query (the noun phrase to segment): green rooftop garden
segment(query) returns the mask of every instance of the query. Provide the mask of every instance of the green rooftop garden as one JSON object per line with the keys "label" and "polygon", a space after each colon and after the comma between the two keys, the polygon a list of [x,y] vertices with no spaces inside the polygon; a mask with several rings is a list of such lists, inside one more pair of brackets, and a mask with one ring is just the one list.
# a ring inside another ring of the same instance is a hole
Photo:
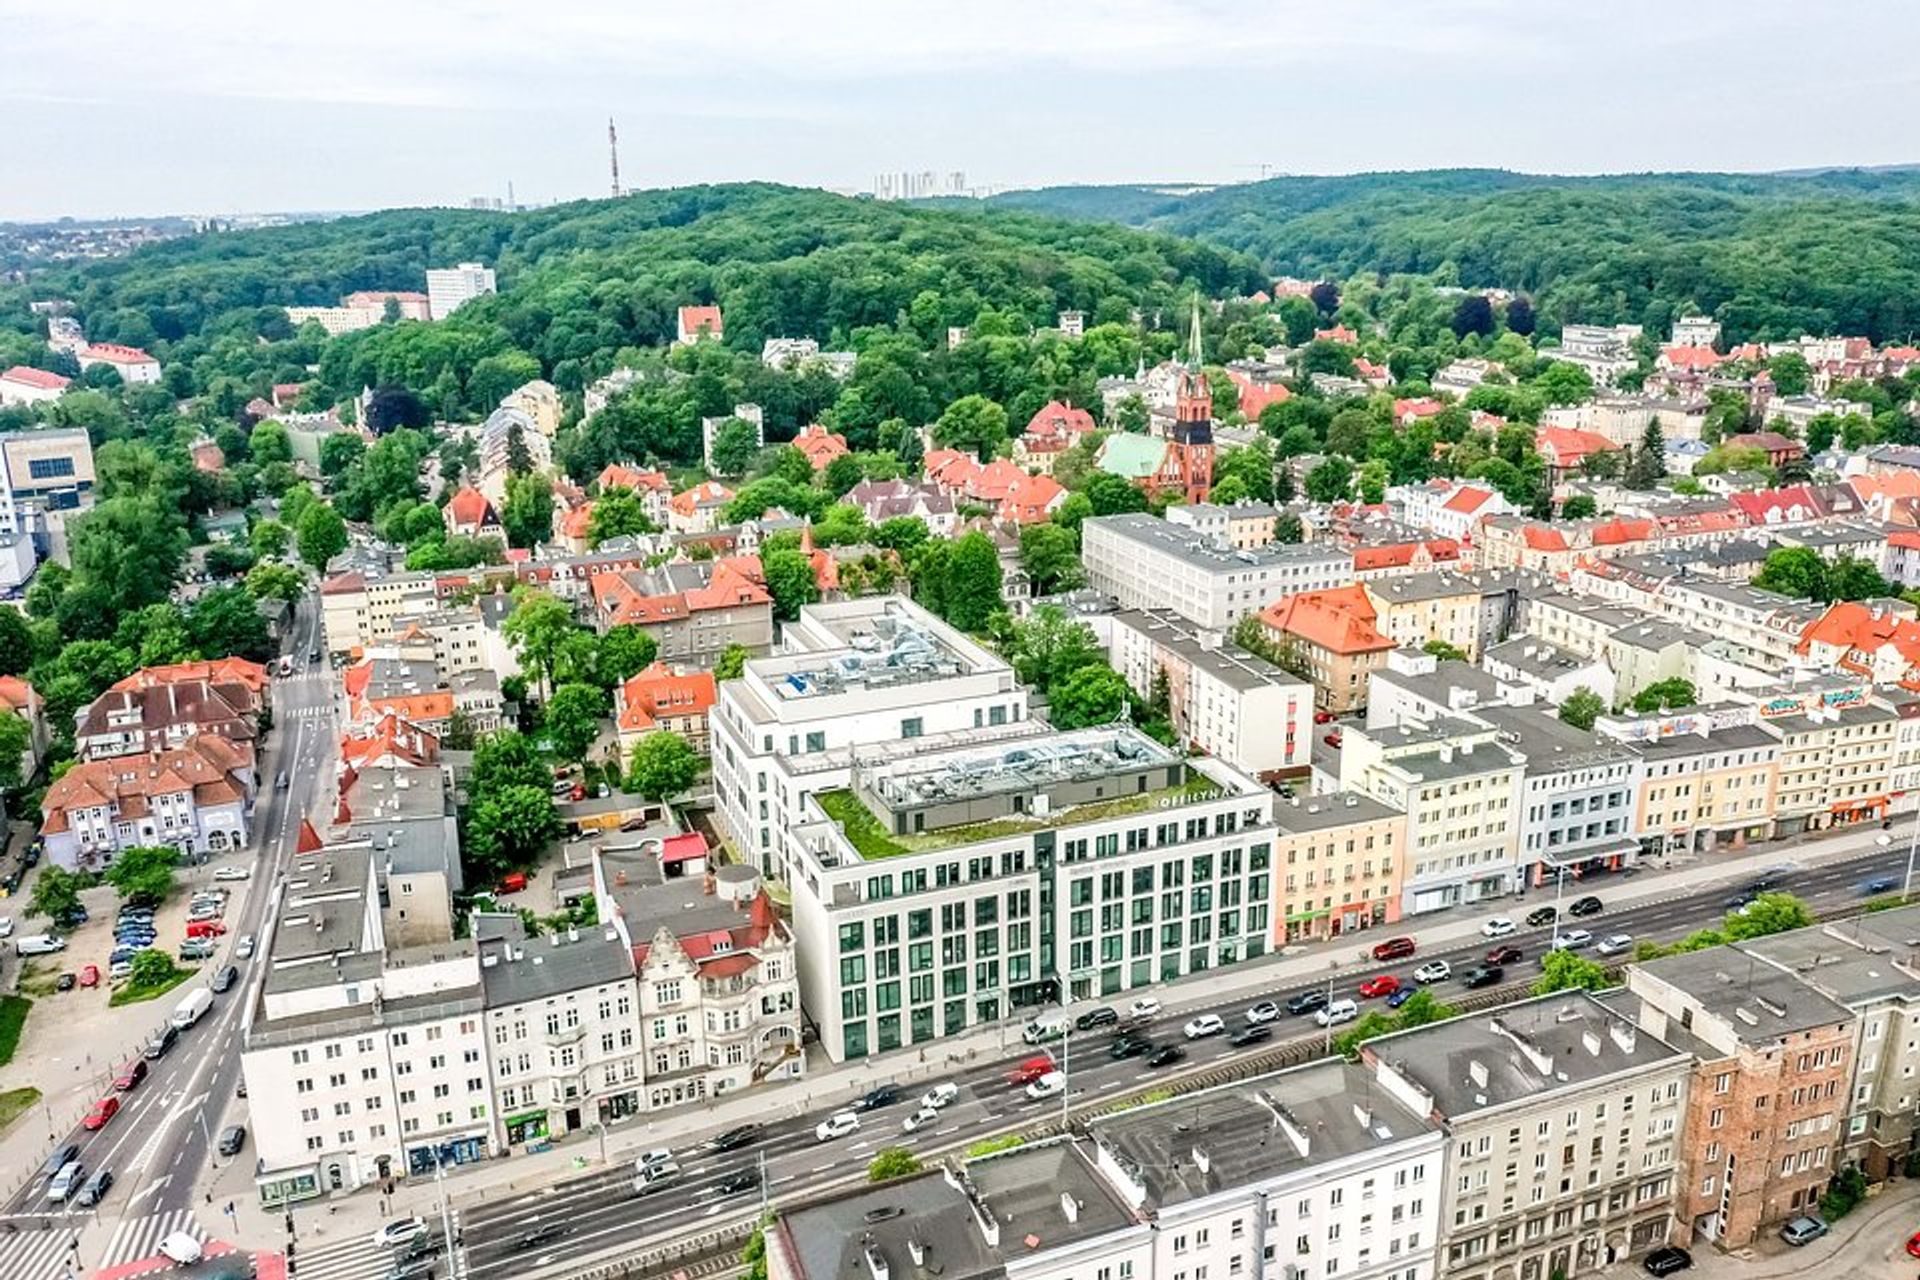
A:
{"label": "green rooftop garden", "polygon": [[1219,789],[1218,783],[1189,767],[1187,779],[1179,785],[1074,805],[1043,816],[1015,815],[908,835],[897,835],[849,788],[815,793],[823,813],[840,825],[849,841],[864,859],[877,860],[904,854],[931,851],[1158,809],[1164,800],[1184,802]]}

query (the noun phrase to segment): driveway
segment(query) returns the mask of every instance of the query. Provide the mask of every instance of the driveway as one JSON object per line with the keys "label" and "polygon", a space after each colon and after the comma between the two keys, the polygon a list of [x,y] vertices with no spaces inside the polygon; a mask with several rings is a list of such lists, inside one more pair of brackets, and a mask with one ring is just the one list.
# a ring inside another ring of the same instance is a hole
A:
{"label": "driveway", "polygon": [[[1692,1248],[1694,1268],[1678,1275],[1675,1280],[1797,1280],[1802,1277],[1829,1277],[1847,1280],[1909,1280],[1920,1271],[1920,1262],[1907,1256],[1904,1243],[1920,1226],[1920,1181],[1897,1180],[1884,1184],[1886,1189],[1837,1224],[1827,1236],[1802,1248],[1792,1248],[1777,1238],[1777,1226],[1749,1248],[1724,1254],[1705,1244]],[[1638,1262],[1608,1267],[1598,1274],[1620,1280],[1630,1276],[1646,1280]]]}

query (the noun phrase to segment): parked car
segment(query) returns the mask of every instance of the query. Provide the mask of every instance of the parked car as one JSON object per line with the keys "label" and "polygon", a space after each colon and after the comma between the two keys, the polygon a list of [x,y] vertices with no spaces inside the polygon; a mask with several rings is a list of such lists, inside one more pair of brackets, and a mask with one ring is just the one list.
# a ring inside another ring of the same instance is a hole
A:
{"label": "parked car", "polygon": [[1507,936],[1515,932],[1517,927],[1512,919],[1502,916],[1496,916],[1483,923],[1481,930],[1484,937],[1495,938]]}
{"label": "parked car", "polygon": [[1597,954],[1609,956],[1626,953],[1634,948],[1634,940],[1631,934],[1617,933],[1606,936],[1596,945]]}
{"label": "parked car", "polygon": [[1358,1005],[1353,999],[1342,998],[1330,1002],[1314,1014],[1314,1021],[1324,1028],[1354,1020],[1358,1017]]}
{"label": "parked car", "polygon": [[1204,1014],[1190,1020],[1183,1026],[1183,1034],[1189,1041],[1221,1033],[1225,1030],[1225,1023],[1218,1015]]}
{"label": "parked car", "polygon": [[142,1059],[135,1059],[121,1066],[113,1081],[114,1088],[122,1092],[129,1092],[138,1086],[145,1078],[149,1070],[147,1062]]}
{"label": "parked car", "polygon": [[1643,1261],[1643,1267],[1651,1276],[1664,1277],[1692,1267],[1692,1259],[1689,1251],[1677,1246],[1664,1246],[1650,1252]]}
{"label": "parked car", "polygon": [[1484,963],[1491,966],[1499,966],[1519,962],[1523,957],[1522,948],[1509,944],[1490,948],[1484,955]]}
{"label": "parked car", "polygon": [[1525,924],[1530,927],[1544,927],[1555,923],[1558,917],[1557,909],[1549,904],[1532,910],[1525,918]]}
{"label": "parked car", "polygon": [[14,921],[9,917],[0,917],[0,940],[11,936],[14,930]]}
{"label": "parked car", "polygon": [[1910,1236],[1906,1244],[1906,1253],[1915,1258],[1920,1259],[1920,1232],[1916,1232],[1914,1235]]}
{"label": "parked car", "polygon": [[182,943],[178,952],[179,958],[184,961],[196,961],[208,959],[216,952],[216,946],[212,941],[202,938],[191,938]]}
{"label": "parked car", "polygon": [[132,964],[131,959],[115,959],[110,963],[108,971],[108,978],[110,982],[119,982],[131,976],[132,970]]}
{"label": "parked car", "polygon": [[1173,1065],[1185,1059],[1186,1051],[1176,1044],[1167,1044],[1155,1050],[1144,1059],[1148,1067],[1159,1068]]}
{"label": "parked car", "polygon": [[857,1099],[852,1105],[854,1110],[860,1112],[872,1111],[892,1105],[900,1099],[899,1085],[892,1083],[885,1083],[874,1087]]}
{"label": "parked car", "polygon": [[1158,1015],[1162,1009],[1162,1003],[1155,997],[1148,996],[1138,998],[1131,1002],[1128,1009],[1128,1017],[1138,1019],[1150,1019]]}
{"label": "parked car", "polygon": [[217,1151],[222,1156],[231,1157],[237,1154],[244,1146],[247,1134],[246,1127],[236,1124],[227,1127],[221,1132],[217,1145]]}
{"label": "parked car", "polygon": [[1329,994],[1323,989],[1317,988],[1299,993],[1288,999],[1286,1006],[1288,1013],[1295,1016],[1301,1016],[1315,1012],[1326,1007],[1330,999]]}
{"label": "parked car", "polygon": [[1401,983],[1395,975],[1385,974],[1368,979],[1359,986],[1359,996],[1369,999],[1390,996],[1401,988]]}
{"label": "parked car", "polygon": [[1265,1025],[1249,1025],[1238,1030],[1229,1037],[1228,1044],[1233,1047],[1247,1047],[1270,1039],[1272,1035],[1272,1027]]}
{"label": "parked car", "polygon": [[1553,941],[1551,947],[1555,950],[1576,950],[1585,948],[1593,942],[1593,936],[1589,931],[1577,928],[1561,931]]}
{"label": "parked car", "polygon": [[99,985],[101,978],[101,971],[98,965],[90,963],[82,967],[78,975],[78,985],[84,988],[93,988]]}
{"label": "parked car", "polygon": [[1101,1006],[1084,1012],[1077,1016],[1074,1023],[1076,1030],[1085,1031],[1104,1026],[1115,1025],[1121,1020],[1117,1010],[1107,1006]]}
{"label": "parked car", "polygon": [[224,935],[226,931],[225,925],[216,919],[194,920],[187,924],[184,935],[189,938],[211,938]]}
{"label": "parked car", "polygon": [[1576,899],[1568,908],[1569,915],[1579,918],[1600,913],[1604,909],[1600,898],[1589,895]]}
{"label": "parked car", "polygon": [[117,1114],[121,1107],[120,1099],[114,1095],[109,1095],[98,1100],[82,1120],[82,1127],[90,1131],[97,1131],[105,1127]]}
{"label": "parked car", "polygon": [[1452,970],[1450,964],[1443,960],[1434,960],[1415,970],[1412,976],[1415,982],[1429,984],[1445,981],[1451,977]]}
{"label": "parked car", "polygon": [[1278,1019],[1281,1014],[1280,1006],[1273,1000],[1263,1000],[1249,1007],[1244,1015],[1247,1022],[1251,1025],[1270,1023]]}
{"label": "parked car", "polygon": [[1416,953],[1416,941],[1409,937],[1397,937],[1385,941],[1374,946],[1371,953],[1375,961],[1384,962],[1409,957]]}
{"label": "parked car", "polygon": [[1463,985],[1470,990],[1498,984],[1504,979],[1504,969],[1497,965],[1482,965],[1470,970],[1463,979]]}
{"label": "parked car", "polygon": [[1829,1228],[1824,1219],[1817,1215],[1801,1215],[1789,1219],[1781,1228],[1779,1234],[1781,1239],[1791,1246],[1800,1247],[1828,1233]]}
{"label": "parked car", "polygon": [[250,878],[250,868],[243,866],[223,866],[216,869],[213,874],[213,879],[217,881],[243,881]]}
{"label": "parked car", "polygon": [[859,1117],[850,1110],[842,1110],[833,1113],[817,1125],[815,1129],[816,1140],[822,1142],[834,1140],[856,1131],[859,1127]]}
{"label": "parked car", "polygon": [[71,971],[58,974],[55,985],[57,991],[62,992],[74,989],[77,984],[77,975]]}

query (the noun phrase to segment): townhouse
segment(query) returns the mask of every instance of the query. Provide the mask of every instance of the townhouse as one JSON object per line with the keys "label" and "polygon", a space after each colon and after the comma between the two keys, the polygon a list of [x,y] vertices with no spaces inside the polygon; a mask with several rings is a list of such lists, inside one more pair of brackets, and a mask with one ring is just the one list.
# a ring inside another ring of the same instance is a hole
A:
{"label": "townhouse", "polygon": [[1772,829],[1780,750],[1780,737],[1753,723],[1752,708],[1735,704],[1719,704],[1652,713],[1601,716],[1595,725],[1596,734],[1630,745],[1642,758],[1642,782],[1634,827],[1641,835],[1644,855],[1745,848],[1747,841],[1767,838]]}
{"label": "townhouse", "polygon": [[1363,794],[1340,792],[1322,795],[1284,797],[1274,805],[1274,948],[1396,923],[1401,919],[1406,856],[1406,814]]}
{"label": "townhouse", "polygon": [[756,557],[742,556],[710,561],[673,563],[655,569],[595,573],[591,579],[594,625],[603,632],[617,626],[639,626],[655,639],[659,658],[673,664],[710,669],[726,650],[737,645],[756,655],[767,652],[773,642],[773,604]]}
{"label": "townhouse", "polygon": [[1305,592],[1282,597],[1259,613],[1260,623],[1288,667],[1309,677],[1317,706],[1337,716],[1367,705],[1372,675],[1385,667],[1397,643],[1376,626],[1373,605],[1362,585],[1355,583],[1339,589]]}
{"label": "townhouse", "polygon": [[250,839],[252,801],[258,787],[253,747],[212,734],[195,734],[175,748],[77,762],[48,787],[41,803],[41,835],[49,861],[69,871],[100,871],[122,851],[135,846],[167,845],[192,858],[246,847]]}

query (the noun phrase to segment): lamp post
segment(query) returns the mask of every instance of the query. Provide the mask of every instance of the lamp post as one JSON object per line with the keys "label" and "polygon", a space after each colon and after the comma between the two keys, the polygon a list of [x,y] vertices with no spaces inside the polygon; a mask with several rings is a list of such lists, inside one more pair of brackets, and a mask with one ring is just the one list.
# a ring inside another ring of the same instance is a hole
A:
{"label": "lamp post", "polygon": [[1902,889],[1903,898],[1911,896],[1912,884],[1916,868],[1916,852],[1920,852],[1920,809],[1916,809],[1912,838],[1910,838],[1908,862]]}
{"label": "lamp post", "polygon": [[439,1197],[439,1207],[448,1262],[448,1280],[460,1280],[461,1274],[444,1182],[444,1163],[440,1150],[435,1148],[435,1179]]}

